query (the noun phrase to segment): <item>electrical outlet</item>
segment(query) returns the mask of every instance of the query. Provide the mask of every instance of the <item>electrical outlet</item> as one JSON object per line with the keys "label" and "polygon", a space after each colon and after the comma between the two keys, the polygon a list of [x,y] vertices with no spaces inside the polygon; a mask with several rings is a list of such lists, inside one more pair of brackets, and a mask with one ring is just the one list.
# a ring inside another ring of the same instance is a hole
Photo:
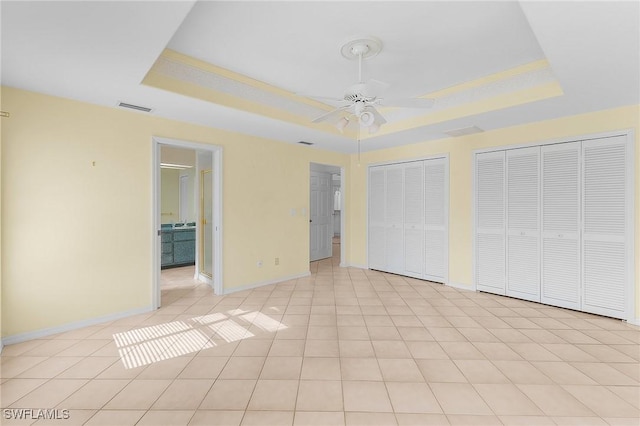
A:
{"label": "electrical outlet", "polygon": [[279,257],[276,257],[275,260],[275,262],[274,262],[276,266],[278,266],[280,262]]}
{"label": "electrical outlet", "polygon": [[263,264],[262,260],[258,260],[257,263],[257,267],[260,268],[264,265]]}

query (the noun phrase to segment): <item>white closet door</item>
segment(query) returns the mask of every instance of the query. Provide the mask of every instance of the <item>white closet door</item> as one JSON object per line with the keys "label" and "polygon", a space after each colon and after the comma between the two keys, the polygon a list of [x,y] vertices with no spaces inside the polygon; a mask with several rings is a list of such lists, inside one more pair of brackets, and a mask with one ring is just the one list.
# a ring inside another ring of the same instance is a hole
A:
{"label": "white closet door", "polygon": [[528,300],[540,301],[539,232],[539,183],[540,147],[532,147],[510,150],[506,151],[507,169],[507,272],[506,295]]}
{"label": "white closet door", "polygon": [[422,278],[424,261],[423,250],[424,242],[423,225],[425,194],[423,186],[423,161],[405,163],[403,170],[404,181],[404,275],[418,278]]}
{"label": "white closet door", "polygon": [[505,295],[505,151],[493,152],[476,154],[476,256],[475,263],[476,285],[478,290]]}
{"label": "white closet door", "polygon": [[444,283],[448,280],[448,158],[424,160],[424,192],[425,196],[424,215],[425,228],[424,232],[425,250],[424,277],[429,280]]}
{"label": "white closet door", "polygon": [[385,171],[384,167],[371,167],[369,175],[369,225],[368,248],[368,256],[369,268],[381,270],[385,270]]}
{"label": "white closet door", "polygon": [[627,145],[625,136],[586,141],[582,144],[583,162],[583,216],[584,220],[582,253],[583,257],[582,278],[582,307],[584,311],[620,318],[625,318],[626,307],[627,259],[625,240],[627,221],[626,214],[629,201],[626,196],[626,165]]}
{"label": "white closet door", "polygon": [[386,166],[385,213],[385,270],[389,272],[401,274],[404,272],[404,258],[403,231],[404,227],[403,222],[404,218],[403,211],[403,165]]}
{"label": "white closet door", "polygon": [[580,158],[581,142],[542,146],[542,209],[541,302],[553,305],[580,310]]}

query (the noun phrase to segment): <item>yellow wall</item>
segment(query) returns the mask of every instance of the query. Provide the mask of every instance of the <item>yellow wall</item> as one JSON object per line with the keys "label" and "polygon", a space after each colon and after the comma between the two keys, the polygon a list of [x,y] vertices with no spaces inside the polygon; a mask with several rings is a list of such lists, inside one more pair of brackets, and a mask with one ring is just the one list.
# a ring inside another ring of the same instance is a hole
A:
{"label": "yellow wall", "polygon": [[[308,272],[308,217],[290,215],[290,208],[300,209],[309,205],[309,162],[347,166],[348,156],[155,117],[151,115],[94,105],[3,87],[2,92],[2,109],[11,113],[11,119],[3,119],[2,210],[3,338],[14,335],[148,306],[152,297],[152,136],[223,145],[223,176],[224,288],[240,287]],[[264,261],[262,269],[255,266],[258,258]],[[274,257],[280,257],[280,266],[274,266]]]}
{"label": "yellow wall", "polygon": [[352,220],[348,232],[349,239],[352,243],[348,252],[348,258],[352,264],[366,265],[366,218],[367,166],[373,163],[421,157],[437,154],[450,153],[450,204],[449,279],[451,283],[471,287],[472,283],[472,151],[488,147],[561,139],[602,132],[627,129],[633,129],[635,134],[635,223],[636,271],[635,275],[636,299],[636,318],[640,317],[640,262],[637,257],[640,253],[640,195],[637,190],[640,186],[640,106],[631,106],[508,128],[456,138],[449,138],[367,153],[362,154],[359,167],[356,156],[351,159],[351,177],[348,195],[350,202]]}

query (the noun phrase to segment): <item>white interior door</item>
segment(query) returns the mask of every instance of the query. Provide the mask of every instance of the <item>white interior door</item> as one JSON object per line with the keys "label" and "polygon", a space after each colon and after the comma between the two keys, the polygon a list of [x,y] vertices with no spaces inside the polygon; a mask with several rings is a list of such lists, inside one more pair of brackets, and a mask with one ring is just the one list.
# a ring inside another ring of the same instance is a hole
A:
{"label": "white interior door", "polygon": [[446,283],[448,275],[448,159],[444,158],[424,160],[424,194],[425,201],[424,212],[424,238],[425,246],[424,278],[432,281]]}
{"label": "white interior door", "polygon": [[386,166],[385,216],[385,257],[386,271],[401,274],[404,272],[404,249],[403,238],[404,234],[403,195],[403,165]]}
{"label": "white interior door", "polygon": [[581,142],[541,146],[542,162],[542,204],[542,215],[541,301],[552,305],[575,309],[580,309],[580,203],[580,156]]}
{"label": "white interior door", "polygon": [[540,301],[540,288],[539,213],[539,197],[540,147],[530,147],[510,150],[506,151],[507,171],[507,269],[506,295],[528,300]]}
{"label": "white interior door", "polygon": [[381,166],[378,167],[371,167],[369,171],[369,218],[368,259],[369,269],[385,270],[385,168]]}
{"label": "white interior door", "polygon": [[582,142],[583,166],[583,216],[584,220],[582,254],[582,307],[584,311],[620,318],[626,317],[627,260],[626,247],[627,224],[626,214],[630,201],[626,196],[626,136],[619,136],[610,138],[591,140]]}
{"label": "white interior door", "polygon": [[424,188],[424,166],[423,161],[406,163],[403,168],[404,180],[404,268],[404,274],[410,276],[418,278],[422,278],[424,265],[424,232],[423,228],[424,218],[425,195]]}
{"label": "white interior door", "polygon": [[323,172],[311,171],[310,176],[311,187],[310,188],[310,261],[314,261],[330,257],[332,256],[332,214],[333,210],[331,188],[331,174]]}
{"label": "white interior door", "polygon": [[476,153],[476,260],[475,269],[477,290],[505,295],[505,268],[505,151]]}

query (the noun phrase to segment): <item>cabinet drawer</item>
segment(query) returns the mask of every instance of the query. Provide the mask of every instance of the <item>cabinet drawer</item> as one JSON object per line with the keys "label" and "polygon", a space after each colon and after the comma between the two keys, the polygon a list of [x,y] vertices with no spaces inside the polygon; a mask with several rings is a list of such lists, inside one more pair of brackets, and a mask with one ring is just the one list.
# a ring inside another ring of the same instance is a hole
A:
{"label": "cabinet drawer", "polygon": [[174,231],[173,236],[173,241],[184,241],[195,240],[195,230],[181,230],[179,231]]}
{"label": "cabinet drawer", "polygon": [[170,242],[163,242],[162,245],[162,254],[169,254],[173,253],[173,244]]}
{"label": "cabinet drawer", "polygon": [[162,243],[169,243],[173,241],[173,232],[171,231],[167,232],[163,231],[161,233],[161,239]]}

